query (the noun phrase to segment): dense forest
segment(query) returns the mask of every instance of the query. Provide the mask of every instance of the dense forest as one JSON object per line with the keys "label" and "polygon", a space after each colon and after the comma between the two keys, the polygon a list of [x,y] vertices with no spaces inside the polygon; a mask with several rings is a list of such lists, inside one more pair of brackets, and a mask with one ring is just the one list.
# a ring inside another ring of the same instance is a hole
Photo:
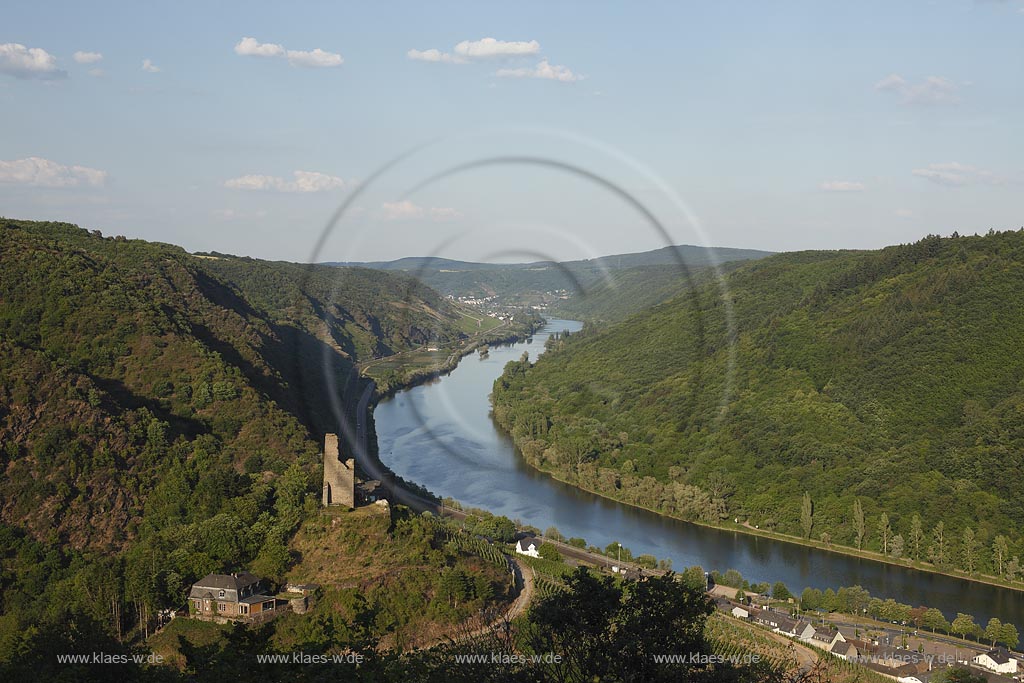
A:
{"label": "dense forest", "polygon": [[493,388],[494,416],[512,434],[528,462],[567,481],[617,499],[682,518],[712,523],[737,522],[829,543],[876,551],[902,561],[919,560],[945,569],[1022,579],[1024,472],[1024,232],[991,233],[986,236],[939,238],[868,252],[806,252],[783,254],[741,265],[721,281],[710,281],[618,324],[561,336],[539,360],[511,362]]}
{"label": "dense forest", "polygon": [[267,578],[280,578],[290,562],[287,543],[302,520],[317,506],[321,434],[338,429],[328,392],[354,382],[353,364],[369,356],[462,338],[460,314],[435,293],[407,276],[356,268],[310,267],[218,255],[194,256],[175,246],[105,236],[66,224],[4,220],[0,221],[0,462],[0,661],[11,661],[51,637],[126,641],[148,632],[160,609],[181,607],[186,586],[208,572],[247,568]]}

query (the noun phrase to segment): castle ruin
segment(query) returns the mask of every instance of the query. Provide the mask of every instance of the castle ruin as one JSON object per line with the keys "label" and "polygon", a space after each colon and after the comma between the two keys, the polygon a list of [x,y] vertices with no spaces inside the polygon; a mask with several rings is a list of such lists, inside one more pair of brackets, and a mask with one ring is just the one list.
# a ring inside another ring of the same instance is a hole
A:
{"label": "castle ruin", "polygon": [[340,459],[339,443],[337,434],[327,434],[325,438],[324,455],[323,506],[344,506],[350,508],[355,508],[355,462],[353,458],[344,461]]}

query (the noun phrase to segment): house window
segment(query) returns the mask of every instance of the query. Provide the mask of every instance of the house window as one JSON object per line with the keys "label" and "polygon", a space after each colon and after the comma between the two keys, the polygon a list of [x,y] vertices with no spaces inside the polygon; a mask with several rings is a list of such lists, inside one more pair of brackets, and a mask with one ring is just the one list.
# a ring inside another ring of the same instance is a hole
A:
{"label": "house window", "polygon": [[220,598],[224,598],[225,596],[225,590],[223,589],[222,588],[219,592],[219,596]]}
{"label": "house window", "polygon": [[227,604],[219,601],[217,606],[219,612],[225,612],[227,608]]}
{"label": "house window", "polygon": [[201,600],[194,600],[194,606],[197,611],[201,611],[202,609],[202,604]]}
{"label": "house window", "polygon": [[248,614],[249,610],[248,609],[248,605],[243,604],[239,604],[239,613],[242,614]]}

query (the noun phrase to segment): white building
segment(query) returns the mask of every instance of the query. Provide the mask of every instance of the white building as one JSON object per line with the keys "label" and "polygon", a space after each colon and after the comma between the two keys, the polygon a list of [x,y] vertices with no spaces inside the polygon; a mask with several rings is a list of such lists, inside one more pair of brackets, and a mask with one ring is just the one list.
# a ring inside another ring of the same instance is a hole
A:
{"label": "white building", "polygon": [[748,619],[750,615],[749,616],[749,611],[744,608],[739,606],[736,606],[731,609],[732,616],[739,618]]}
{"label": "white building", "polygon": [[995,648],[987,652],[977,655],[971,661],[976,664],[991,671],[1002,674],[1015,674],[1017,671],[1017,660],[1009,655],[1009,654],[1004,648]]}
{"label": "white building", "polygon": [[540,543],[534,538],[521,538],[516,544],[515,551],[518,554],[534,557],[539,557],[539,547]]}

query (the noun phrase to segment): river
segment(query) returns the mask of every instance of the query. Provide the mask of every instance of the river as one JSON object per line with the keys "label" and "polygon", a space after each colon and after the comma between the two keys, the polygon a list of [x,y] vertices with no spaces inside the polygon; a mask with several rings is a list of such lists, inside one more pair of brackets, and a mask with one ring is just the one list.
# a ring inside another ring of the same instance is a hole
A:
{"label": "river", "polygon": [[497,428],[490,415],[489,393],[505,364],[526,352],[535,360],[551,332],[580,329],[580,322],[553,319],[528,342],[491,348],[489,357],[468,356],[447,376],[401,392],[377,405],[374,412],[380,458],[391,470],[441,496],[457,499],[465,506],[478,507],[544,529],[554,525],[565,537],[582,537],[591,545],[603,547],[617,540],[637,555],[647,554],[670,559],[677,570],[694,565],[723,572],[733,567],[751,581],[782,581],[797,595],[806,586],[822,589],[861,585],[874,596],[938,608],[951,620],[959,612],[971,613],[983,628],[992,615],[1024,628],[1024,593],[739,533],[697,526],[617,503],[563,484],[527,466],[509,438]]}

